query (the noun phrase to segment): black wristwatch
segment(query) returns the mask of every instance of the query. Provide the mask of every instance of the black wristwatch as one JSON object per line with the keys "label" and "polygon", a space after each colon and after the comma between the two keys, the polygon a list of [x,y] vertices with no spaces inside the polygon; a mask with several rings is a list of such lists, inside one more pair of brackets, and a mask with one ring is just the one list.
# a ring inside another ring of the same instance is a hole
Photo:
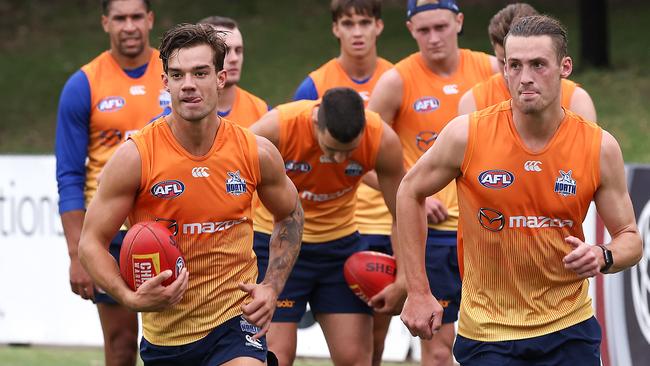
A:
{"label": "black wristwatch", "polygon": [[610,268],[614,263],[612,252],[604,245],[597,245],[603,250],[604,265],[600,270],[601,273],[607,273]]}

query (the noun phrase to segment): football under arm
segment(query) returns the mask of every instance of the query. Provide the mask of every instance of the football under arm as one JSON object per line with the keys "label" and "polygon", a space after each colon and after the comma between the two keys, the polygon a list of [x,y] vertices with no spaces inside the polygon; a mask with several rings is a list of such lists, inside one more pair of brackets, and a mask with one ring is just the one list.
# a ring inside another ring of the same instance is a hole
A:
{"label": "football under arm", "polygon": [[271,142],[261,137],[257,136],[261,175],[261,182],[257,188],[258,196],[262,203],[274,217],[274,224],[269,245],[269,262],[265,277],[261,283],[270,284],[275,290],[277,294],[281,292],[299,254],[302,238],[304,219],[304,213],[294,184],[285,173],[283,160],[279,152]]}
{"label": "football under arm", "polygon": [[125,221],[131,209],[140,184],[141,170],[141,160],[135,144],[130,140],[121,145],[105,166],[102,174],[103,178],[96,194],[90,204],[86,213],[79,245],[79,254],[81,262],[96,284],[123,304],[126,294],[131,292],[121,277],[118,265],[107,249],[110,242]]}

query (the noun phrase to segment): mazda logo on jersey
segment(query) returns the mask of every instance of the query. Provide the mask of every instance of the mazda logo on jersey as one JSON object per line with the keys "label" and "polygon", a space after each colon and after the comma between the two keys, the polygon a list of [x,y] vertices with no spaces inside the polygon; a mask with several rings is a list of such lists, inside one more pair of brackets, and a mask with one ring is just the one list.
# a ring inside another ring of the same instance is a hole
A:
{"label": "mazda logo on jersey", "polygon": [[175,198],[179,196],[183,193],[185,188],[184,184],[180,181],[176,180],[167,180],[160,182],[156,183],[151,189],[151,194],[157,198],[170,199]]}
{"label": "mazda logo on jersey", "polygon": [[505,224],[505,219],[504,215],[500,212],[496,210],[489,208],[480,208],[478,212],[478,220],[481,226],[486,229],[490,231],[496,232],[500,231],[504,228]]}
{"label": "mazda logo on jersey", "polygon": [[417,134],[416,138],[416,145],[420,151],[425,152],[430,148],[437,138],[438,134],[432,131],[421,131]]}

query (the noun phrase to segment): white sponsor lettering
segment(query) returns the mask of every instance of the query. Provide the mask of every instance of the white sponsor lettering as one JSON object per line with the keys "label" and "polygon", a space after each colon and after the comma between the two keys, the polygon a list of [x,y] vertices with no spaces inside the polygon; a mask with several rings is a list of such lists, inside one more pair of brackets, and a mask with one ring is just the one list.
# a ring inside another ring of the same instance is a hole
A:
{"label": "white sponsor lettering", "polygon": [[210,176],[209,172],[209,168],[205,167],[196,167],[192,169],[192,176],[196,178],[205,178]]}
{"label": "white sponsor lettering", "polygon": [[351,191],[355,187],[347,187],[342,190],[336,192],[330,193],[316,194],[312,192],[308,191],[304,191],[300,193],[301,199],[318,202],[329,201],[340,197]]}
{"label": "white sponsor lettering", "polygon": [[136,95],[144,95],[146,94],[146,90],[144,85],[135,85],[130,87],[130,94],[135,96]]}
{"label": "white sponsor lettering", "polygon": [[183,224],[182,229],[182,233],[191,235],[198,234],[209,233],[213,233],[227,230],[234,226],[244,222],[248,220],[247,216],[240,219],[217,222],[193,223]]}
{"label": "white sponsor lettering", "polygon": [[514,228],[524,227],[533,228],[545,228],[554,227],[556,228],[571,227],[575,226],[573,220],[564,219],[556,218],[551,218],[543,216],[511,216],[509,219],[509,227]]}
{"label": "white sponsor lettering", "polygon": [[534,172],[538,172],[542,171],[541,167],[539,166],[543,163],[540,161],[526,161],[524,165],[525,172],[526,171]]}
{"label": "white sponsor lettering", "polygon": [[443,88],[443,92],[447,95],[457,94],[459,93],[457,84],[448,84],[450,85],[445,85]]}

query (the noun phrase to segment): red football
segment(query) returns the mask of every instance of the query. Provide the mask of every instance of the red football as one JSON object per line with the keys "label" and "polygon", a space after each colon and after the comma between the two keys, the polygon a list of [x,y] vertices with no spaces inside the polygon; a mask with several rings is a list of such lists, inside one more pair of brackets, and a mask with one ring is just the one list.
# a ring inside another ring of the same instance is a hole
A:
{"label": "red football", "polygon": [[366,302],[388,285],[395,281],[396,273],[396,262],[394,257],[383,253],[372,251],[362,251],[353,254],[346,260],[343,270],[346,281],[354,293]]}
{"label": "red football", "polygon": [[173,275],[162,283],[166,286],[170,285],[180,273],[181,269],[185,266],[185,262],[172,234],[167,227],[160,223],[152,221],[144,221],[133,225],[127,232],[123,241],[120,253],[120,271],[122,277],[132,290],[136,290],[145,281],[168,269],[172,271]]}

